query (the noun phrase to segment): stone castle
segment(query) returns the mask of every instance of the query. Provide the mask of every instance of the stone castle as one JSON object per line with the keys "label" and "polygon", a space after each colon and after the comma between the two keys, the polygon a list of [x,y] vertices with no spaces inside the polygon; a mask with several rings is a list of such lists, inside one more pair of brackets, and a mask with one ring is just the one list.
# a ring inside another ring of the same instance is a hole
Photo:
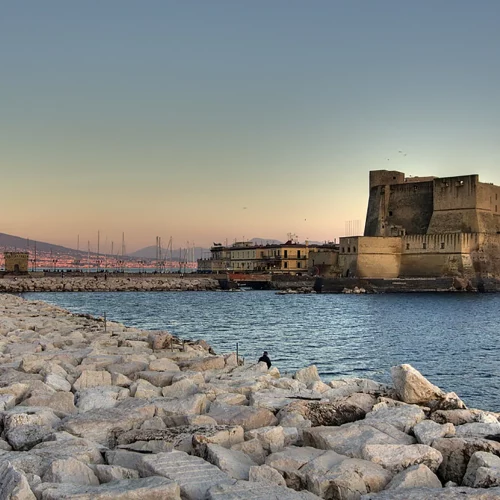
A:
{"label": "stone castle", "polygon": [[500,278],[500,186],[480,182],[478,175],[470,175],[444,178],[430,177],[406,177],[403,172],[382,170],[370,172],[370,190],[364,236],[341,238],[338,262],[338,275],[345,277],[372,278],[395,278],[456,276],[467,278]]}

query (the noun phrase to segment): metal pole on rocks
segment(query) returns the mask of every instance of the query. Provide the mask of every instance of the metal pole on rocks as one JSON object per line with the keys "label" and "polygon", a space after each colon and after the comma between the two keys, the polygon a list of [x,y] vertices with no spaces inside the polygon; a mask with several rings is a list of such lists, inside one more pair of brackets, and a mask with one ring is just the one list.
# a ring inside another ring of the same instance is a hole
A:
{"label": "metal pole on rocks", "polygon": [[106,312],[104,312],[104,330],[106,333],[107,329],[107,325]]}
{"label": "metal pole on rocks", "polygon": [[239,344],[237,341],[236,345],[236,349],[237,363],[237,367],[239,364]]}

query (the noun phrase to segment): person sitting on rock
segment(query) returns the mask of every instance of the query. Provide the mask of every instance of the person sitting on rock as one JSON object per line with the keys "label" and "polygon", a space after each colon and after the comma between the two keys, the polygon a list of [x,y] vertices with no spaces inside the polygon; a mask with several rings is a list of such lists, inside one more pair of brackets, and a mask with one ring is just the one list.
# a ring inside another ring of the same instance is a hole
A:
{"label": "person sitting on rock", "polygon": [[269,357],[268,356],[268,352],[266,351],[264,351],[263,355],[259,358],[258,362],[264,362],[267,364],[268,370],[271,366],[271,361]]}

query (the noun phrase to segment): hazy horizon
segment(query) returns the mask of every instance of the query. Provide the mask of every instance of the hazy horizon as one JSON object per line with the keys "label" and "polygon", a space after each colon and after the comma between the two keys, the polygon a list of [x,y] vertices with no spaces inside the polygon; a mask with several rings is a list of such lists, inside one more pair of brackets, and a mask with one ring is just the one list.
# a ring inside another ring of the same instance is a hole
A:
{"label": "hazy horizon", "polygon": [[479,174],[481,181],[500,185],[500,67],[496,63],[500,47],[500,3],[494,0],[423,2],[378,1],[284,0],[241,2],[227,0],[197,1],[121,0],[76,2],[28,0],[3,4],[0,22],[1,64],[0,165],[2,173],[0,204],[0,232],[75,248],[77,240],[96,243],[99,229],[102,243],[119,245],[125,231],[128,253],[153,244],[158,234],[165,244],[172,235],[175,246],[209,246],[214,242],[255,237],[285,240],[290,232],[302,240],[330,241],[344,234],[346,221],[364,221],[368,196],[368,171],[376,169],[400,170],[411,176]]}

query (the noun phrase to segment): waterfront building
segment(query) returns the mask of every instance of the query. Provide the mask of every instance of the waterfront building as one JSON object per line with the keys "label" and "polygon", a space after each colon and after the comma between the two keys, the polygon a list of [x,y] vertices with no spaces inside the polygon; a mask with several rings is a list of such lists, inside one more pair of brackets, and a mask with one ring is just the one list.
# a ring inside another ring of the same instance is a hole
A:
{"label": "waterfront building", "polygon": [[221,272],[221,268],[225,271],[252,273],[301,274],[309,273],[309,256],[323,246],[304,244],[290,240],[285,243],[260,245],[256,245],[252,242],[236,242],[228,247],[218,245],[211,248],[211,258],[198,260],[198,272]]}

